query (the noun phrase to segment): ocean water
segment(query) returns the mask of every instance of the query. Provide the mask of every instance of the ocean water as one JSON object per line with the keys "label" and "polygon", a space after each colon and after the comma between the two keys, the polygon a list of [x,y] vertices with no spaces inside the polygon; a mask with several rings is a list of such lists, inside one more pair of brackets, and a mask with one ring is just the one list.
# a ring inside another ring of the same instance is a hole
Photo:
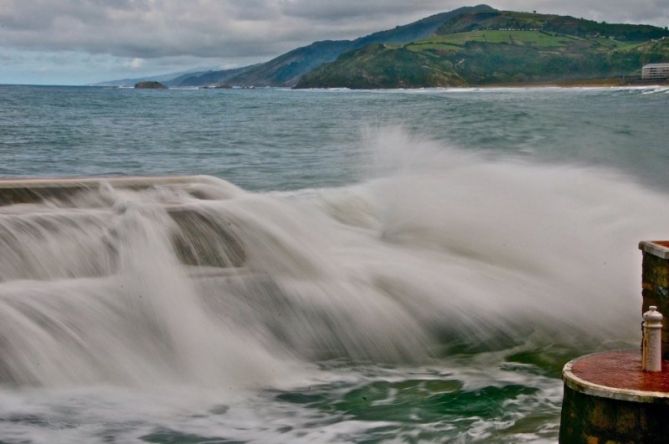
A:
{"label": "ocean water", "polygon": [[638,346],[640,311],[640,239],[667,238],[669,174],[669,89],[660,87],[414,90],[389,91],[195,90],[140,91],[110,88],[0,86],[0,177],[107,176],[181,174],[198,176],[184,183],[129,190],[107,183],[64,199],[0,207],[0,443],[282,443],[556,442],[562,392],[560,372],[565,361],[589,351]]}

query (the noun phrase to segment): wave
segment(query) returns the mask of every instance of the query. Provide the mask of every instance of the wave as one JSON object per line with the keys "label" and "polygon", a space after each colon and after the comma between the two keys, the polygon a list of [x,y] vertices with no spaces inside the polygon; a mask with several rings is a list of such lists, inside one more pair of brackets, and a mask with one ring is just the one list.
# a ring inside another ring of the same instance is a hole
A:
{"label": "wave", "polygon": [[107,382],[134,385],[159,384],[179,381],[244,388],[279,384],[299,376],[321,360],[335,358],[357,361],[426,362],[459,350],[489,350],[531,342],[538,344],[562,343],[574,348],[609,341],[634,341],[638,332],[640,303],[640,255],[636,248],[638,240],[663,237],[669,215],[665,195],[650,191],[614,172],[576,166],[532,164],[515,159],[493,159],[413,137],[400,128],[386,128],[365,138],[369,162],[364,168],[367,181],[347,187],[290,192],[250,193],[220,179],[133,191],[105,186],[61,200],[0,207],[0,379],[4,384],[53,386]]}

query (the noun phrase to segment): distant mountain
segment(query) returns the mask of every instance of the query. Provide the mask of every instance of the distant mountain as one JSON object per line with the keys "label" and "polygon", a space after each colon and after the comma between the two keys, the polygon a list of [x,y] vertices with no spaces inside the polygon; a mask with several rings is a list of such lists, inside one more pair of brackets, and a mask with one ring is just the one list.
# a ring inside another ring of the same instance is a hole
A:
{"label": "distant mountain", "polygon": [[621,41],[637,42],[660,38],[669,35],[669,30],[649,25],[619,24],[611,24],[567,16],[510,11],[502,11],[491,8],[488,10],[459,15],[444,22],[435,33],[440,35],[483,30],[538,30],[587,38],[608,37]]}
{"label": "distant mountain", "polygon": [[[229,76],[227,71],[210,72],[209,81],[202,84],[223,83],[239,86],[294,86],[302,75],[325,63],[333,61],[343,52],[350,48],[350,41],[322,41],[313,43],[305,47],[298,48],[282,55],[265,63],[243,68],[241,72],[233,76]],[[184,83],[198,83],[201,78],[185,78]]]}
{"label": "distant mountain", "polygon": [[202,72],[192,72],[180,75],[171,79],[167,82],[169,86],[183,87],[196,86],[203,86],[221,84],[225,83],[230,79],[244,73],[257,67],[259,65],[251,65],[237,68],[222,70],[210,70]]}
{"label": "distant mountain", "polygon": [[137,83],[145,81],[156,81],[169,84],[175,79],[183,77],[187,77],[199,72],[203,72],[203,67],[194,69],[172,73],[156,75],[149,75],[141,77],[113,80],[100,82],[94,85],[97,86],[133,86]]}
{"label": "distant mountain", "polygon": [[364,37],[359,38],[353,41],[354,44],[352,49],[358,49],[370,44],[380,43],[385,44],[402,44],[417,40],[432,35],[447,23],[457,20],[461,17],[470,15],[485,14],[496,10],[487,5],[482,4],[471,7],[463,7],[447,12],[436,14],[404,26],[398,26],[394,29],[377,32]]}
{"label": "distant mountain", "polygon": [[434,15],[412,23],[392,29],[375,33],[353,40],[319,41],[306,46],[295,49],[264,63],[245,68],[237,75],[229,76],[227,71],[210,71],[205,78],[200,73],[184,77],[179,85],[203,85],[219,83],[225,83],[242,86],[295,86],[303,75],[322,65],[333,61],[345,52],[361,48],[373,43],[398,44],[407,43],[433,34],[446,22],[461,15],[495,10],[485,5],[470,7],[464,7],[452,11]]}
{"label": "distant mountain", "polygon": [[669,30],[646,25],[610,24],[564,16],[494,10],[488,8],[448,17],[431,35],[400,44],[372,44],[343,54],[335,61],[321,66],[303,76],[296,87],[396,88],[401,87],[454,86],[552,81],[638,75],[642,64],[669,60]]}
{"label": "distant mountain", "polygon": [[332,87],[375,88],[468,85],[520,82],[531,82],[636,75],[643,63],[669,61],[667,50],[669,29],[646,25],[610,24],[566,16],[497,10],[487,5],[478,5],[433,15],[412,23],[351,40],[334,40],[320,41],[292,50],[267,62],[233,69],[190,72],[122,80],[101,83],[105,85],[132,85],[140,81],[155,80],[173,87],[222,85],[237,86]]}

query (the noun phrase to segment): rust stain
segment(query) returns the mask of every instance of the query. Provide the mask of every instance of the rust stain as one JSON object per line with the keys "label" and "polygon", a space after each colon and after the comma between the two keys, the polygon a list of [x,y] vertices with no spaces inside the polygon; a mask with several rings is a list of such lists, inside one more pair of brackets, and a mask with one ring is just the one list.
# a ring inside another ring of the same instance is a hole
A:
{"label": "rust stain", "polygon": [[641,368],[641,354],[637,351],[623,351],[621,352],[607,352],[594,354],[577,359],[572,366],[572,372],[578,377],[592,383],[613,388],[643,391],[664,392],[669,393],[669,361],[663,361],[662,372],[644,372]]}

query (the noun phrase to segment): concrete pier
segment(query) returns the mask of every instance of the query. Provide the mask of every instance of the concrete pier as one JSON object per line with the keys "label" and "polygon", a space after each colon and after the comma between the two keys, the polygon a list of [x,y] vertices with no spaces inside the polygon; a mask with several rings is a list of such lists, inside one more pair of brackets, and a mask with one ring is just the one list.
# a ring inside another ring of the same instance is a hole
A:
{"label": "concrete pier", "polygon": [[669,442],[669,361],[663,361],[663,371],[655,373],[641,371],[641,356],[638,350],[598,353],[579,358],[568,363],[563,370],[564,392],[559,443],[570,444],[663,443]]}
{"label": "concrete pier", "polygon": [[[640,349],[592,354],[578,358],[566,364],[563,370],[564,389],[559,442],[565,444],[667,443],[669,438],[669,323],[665,321],[662,330],[662,352],[661,372],[650,372],[642,370],[642,354]],[[669,316],[669,241],[641,241],[639,247],[643,253],[642,278],[642,302],[641,313],[648,311],[651,306],[656,306],[659,312]]]}

